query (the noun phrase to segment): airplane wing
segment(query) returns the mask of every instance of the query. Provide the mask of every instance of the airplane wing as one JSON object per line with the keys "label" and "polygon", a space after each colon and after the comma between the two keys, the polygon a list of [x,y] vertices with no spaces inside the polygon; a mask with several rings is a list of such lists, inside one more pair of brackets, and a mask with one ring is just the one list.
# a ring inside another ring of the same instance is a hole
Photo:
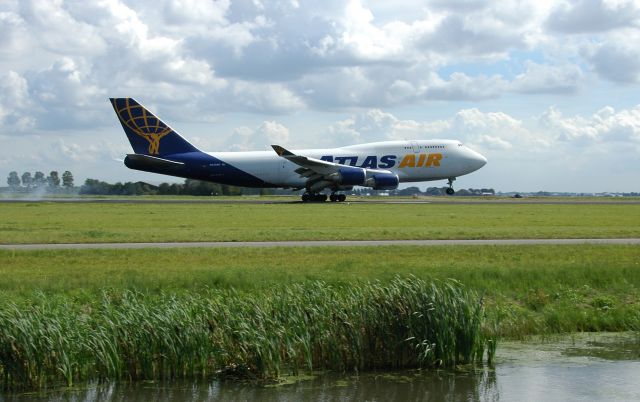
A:
{"label": "airplane wing", "polygon": [[295,171],[301,177],[306,178],[307,185],[307,189],[312,193],[320,191],[324,188],[331,188],[334,190],[347,188],[351,188],[355,185],[372,187],[375,189],[386,189],[397,188],[399,181],[398,176],[390,171],[386,170],[364,168],[339,164],[318,159],[294,154],[286,149],[278,145],[271,145],[275,152],[280,156],[299,166]]}
{"label": "airplane wing", "polygon": [[278,145],[272,145],[272,147],[277,154],[282,157],[301,167],[295,171],[303,177],[311,177],[313,174],[326,175],[339,172],[339,169],[345,167],[345,165],[335,163],[313,158],[293,154],[293,153]]}

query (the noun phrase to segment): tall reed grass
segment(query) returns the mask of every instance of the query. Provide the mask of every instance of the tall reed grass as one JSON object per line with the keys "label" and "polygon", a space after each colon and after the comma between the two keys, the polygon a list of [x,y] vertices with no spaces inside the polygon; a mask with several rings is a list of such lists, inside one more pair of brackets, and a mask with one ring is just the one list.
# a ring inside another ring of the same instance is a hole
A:
{"label": "tall reed grass", "polygon": [[86,304],[68,296],[47,297],[43,294],[36,295],[28,302],[0,305],[0,374],[4,388],[40,388],[63,383],[67,385],[89,380],[116,380],[164,379],[218,376],[265,379],[312,370],[358,371],[376,369],[445,366],[482,361],[485,349],[490,356],[495,350],[495,342],[482,334],[484,312],[480,297],[454,281],[428,282],[411,277],[397,278],[389,283],[365,282],[350,286],[336,287],[317,280],[250,293],[210,289],[205,292],[155,295],[136,291],[104,290],[99,300]]}

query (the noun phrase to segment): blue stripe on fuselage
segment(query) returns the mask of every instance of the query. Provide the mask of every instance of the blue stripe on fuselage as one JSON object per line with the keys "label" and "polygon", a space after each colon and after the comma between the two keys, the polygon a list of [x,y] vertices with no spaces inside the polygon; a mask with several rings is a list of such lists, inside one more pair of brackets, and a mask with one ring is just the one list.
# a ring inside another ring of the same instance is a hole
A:
{"label": "blue stripe on fuselage", "polygon": [[266,182],[238,168],[208,154],[201,152],[190,152],[168,155],[163,155],[164,159],[185,163],[184,167],[174,168],[150,168],[127,164],[127,166],[134,169],[169,175],[230,185],[246,187],[275,187],[275,185]]}
{"label": "blue stripe on fuselage", "polygon": [[361,164],[358,163],[360,158],[357,156],[339,156],[325,155],[320,158],[321,160],[346,165],[373,169],[380,168],[387,169],[395,166],[397,157],[396,155],[387,155],[381,156],[379,162],[376,155],[367,156],[363,158]]}

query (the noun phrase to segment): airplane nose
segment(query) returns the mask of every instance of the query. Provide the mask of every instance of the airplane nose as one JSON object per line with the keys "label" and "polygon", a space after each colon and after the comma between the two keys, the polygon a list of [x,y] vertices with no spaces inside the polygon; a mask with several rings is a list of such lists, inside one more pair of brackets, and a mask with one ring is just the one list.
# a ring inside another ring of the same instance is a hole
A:
{"label": "airplane nose", "polygon": [[484,156],[477,152],[469,149],[468,155],[467,156],[469,165],[474,171],[479,169],[485,165],[486,165],[487,161],[487,160]]}
{"label": "airplane nose", "polygon": [[487,160],[484,156],[476,152],[477,156],[477,162],[479,165],[478,169],[479,168],[480,168],[487,164],[488,161]]}

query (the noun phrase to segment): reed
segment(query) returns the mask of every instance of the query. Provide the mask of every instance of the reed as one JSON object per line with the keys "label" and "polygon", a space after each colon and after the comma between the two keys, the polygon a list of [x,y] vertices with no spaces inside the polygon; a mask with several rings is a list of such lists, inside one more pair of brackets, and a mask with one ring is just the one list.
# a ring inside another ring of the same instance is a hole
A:
{"label": "reed", "polygon": [[37,293],[30,301],[4,303],[0,308],[0,371],[4,388],[41,388],[63,383],[69,386],[87,380],[131,380],[188,378],[213,376],[264,379],[314,370],[331,370],[343,372],[395,368],[446,366],[482,362],[486,349],[490,360],[492,341],[483,334],[484,311],[480,297],[455,281],[429,282],[413,277],[404,277],[387,282],[362,282],[349,286],[332,286],[318,280],[247,293],[231,289],[159,294],[127,290],[104,290],[98,301],[86,303],[65,295],[50,297]]}

